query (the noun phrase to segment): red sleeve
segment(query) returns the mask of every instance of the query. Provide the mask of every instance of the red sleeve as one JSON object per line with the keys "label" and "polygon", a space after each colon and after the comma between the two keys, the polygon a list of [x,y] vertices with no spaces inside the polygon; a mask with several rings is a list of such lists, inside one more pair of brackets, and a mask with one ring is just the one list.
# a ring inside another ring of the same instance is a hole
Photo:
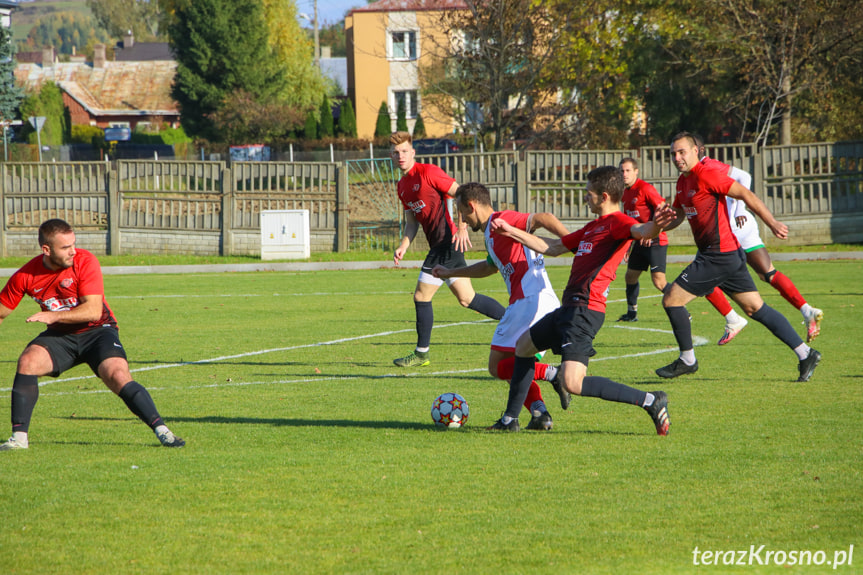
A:
{"label": "red sleeve", "polygon": [[8,280],[0,295],[0,304],[11,310],[14,310],[26,294],[26,276],[19,270]]}
{"label": "red sleeve", "polygon": [[439,167],[430,163],[425,173],[428,183],[436,190],[443,195],[448,197],[448,193],[453,184],[456,180],[447,174]]}
{"label": "red sleeve", "polygon": [[613,238],[617,240],[628,239],[632,239],[632,227],[639,224],[639,222],[633,218],[622,213],[623,212],[617,212],[614,223],[610,231]]}
{"label": "red sleeve", "polygon": [[646,183],[644,190],[645,200],[648,205],[654,210],[661,204],[666,200],[660,195],[656,189],[652,184]]}
{"label": "red sleeve", "polygon": [[[77,272],[79,284],[78,291],[80,295],[99,295],[104,296],[104,291],[103,278],[100,265],[96,257],[88,252],[83,253],[79,252],[75,259],[78,266]],[[79,256],[84,255],[84,257]]]}
{"label": "red sleeve", "polygon": [[576,252],[578,249],[581,240],[584,234],[584,228],[580,229],[561,238],[561,241],[564,246],[572,252]]}
{"label": "red sleeve", "polygon": [[529,231],[528,226],[529,214],[508,210],[499,214],[499,217],[503,217],[505,221],[514,227],[524,231]]}

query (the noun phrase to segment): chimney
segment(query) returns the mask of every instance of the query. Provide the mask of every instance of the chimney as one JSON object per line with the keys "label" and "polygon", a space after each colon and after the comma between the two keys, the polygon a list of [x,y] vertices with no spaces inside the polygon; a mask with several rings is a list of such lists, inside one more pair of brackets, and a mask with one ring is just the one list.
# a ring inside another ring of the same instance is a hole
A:
{"label": "chimney", "polygon": [[128,30],[126,34],[124,35],[123,40],[123,49],[131,49],[134,45],[134,37],[132,31]]}
{"label": "chimney", "polygon": [[321,50],[320,54],[320,58],[323,59],[328,59],[332,57],[331,54],[331,46],[321,46],[320,49]]}
{"label": "chimney", "polygon": [[93,67],[101,69],[106,67],[106,48],[104,44],[96,44],[94,46]]}
{"label": "chimney", "polygon": [[53,66],[54,62],[54,51],[53,47],[49,47],[51,48],[46,48],[42,50],[42,68],[49,68]]}

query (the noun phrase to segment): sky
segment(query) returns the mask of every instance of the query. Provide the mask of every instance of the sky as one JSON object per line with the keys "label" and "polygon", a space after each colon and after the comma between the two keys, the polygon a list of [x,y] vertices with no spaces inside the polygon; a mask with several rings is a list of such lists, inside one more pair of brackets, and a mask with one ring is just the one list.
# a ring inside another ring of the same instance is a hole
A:
{"label": "sky", "polygon": [[[359,7],[367,5],[366,0],[317,0],[318,12],[319,20],[322,26],[325,22],[331,24],[336,23],[342,20],[346,12],[353,8]],[[312,16],[314,12],[314,6],[315,0],[296,0],[299,13],[304,13]],[[300,19],[303,26],[310,27],[308,21]]]}

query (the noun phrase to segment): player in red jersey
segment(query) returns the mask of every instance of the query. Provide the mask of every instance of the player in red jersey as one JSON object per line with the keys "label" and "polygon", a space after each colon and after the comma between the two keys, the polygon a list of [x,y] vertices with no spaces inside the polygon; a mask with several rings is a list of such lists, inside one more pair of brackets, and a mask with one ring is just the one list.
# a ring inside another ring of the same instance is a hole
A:
{"label": "player in red jersey", "polygon": [[[432,269],[438,264],[448,268],[465,266],[464,251],[471,246],[466,226],[462,223],[457,230],[446,203],[455,193],[459,185],[438,166],[416,162],[411,135],[406,132],[396,132],[391,135],[392,157],[403,174],[397,185],[398,196],[405,210],[406,221],[404,235],[394,254],[395,265],[399,265],[421,225],[429,243],[430,249],[422,266],[414,294],[416,319],[417,343],[415,350],[406,356],[394,360],[394,364],[401,367],[420,367],[430,365],[429,352],[431,336],[434,320],[432,299],[444,280],[433,276]],[[498,321],[503,315],[505,308],[497,301],[489,297],[475,292],[469,278],[447,278],[446,283],[461,305]]]}
{"label": "player in red jersey", "polygon": [[568,283],[561,298],[562,306],[543,317],[519,337],[515,350],[516,357],[506,410],[500,419],[488,429],[517,431],[520,410],[534,377],[536,352],[550,348],[562,358],[556,391],[641,406],[650,414],[659,435],[667,435],[670,423],[667,408],[668,398],[663,391],[645,392],[603,377],[586,375],[589,358],[595,354],[592,344],[596,334],[604,322],[607,290],[633,238],[639,240],[656,237],[665,226],[673,220],[674,214],[667,206],[656,211],[653,222],[641,223],[620,212],[620,201],[624,188],[623,176],[618,167],[604,166],[592,170],[588,175],[586,199],[591,211],[600,216],[580,229],[559,239],[547,240],[513,227],[500,217],[491,223],[494,231],[512,238],[537,252],[553,256],[571,252],[575,254]]}
{"label": "player in red jersey", "polygon": [[[514,365],[515,343],[524,330],[549,312],[559,307],[560,303],[554,292],[547,274],[542,256],[505,236],[491,233],[491,221],[501,218],[518,229],[533,231],[541,227],[561,238],[569,232],[552,213],[527,214],[509,210],[497,212],[493,209],[488,189],[478,182],[460,185],[455,194],[455,202],[463,221],[475,231],[483,231],[488,256],[485,260],[469,266],[449,269],[439,265],[432,270],[435,277],[467,277],[474,278],[487,277],[500,272],[510,295],[509,304],[494,333],[488,361],[489,374],[505,381],[511,380]],[[523,404],[532,414],[527,430],[550,430],[554,423],[542,397],[540,387],[533,381]],[[558,371],[556,367],[545,364],[536,364],[536,378],[554,382]],[[569,394],[561,397],[562,409],[568,409]]]}
{"label": "player in red jersey", "polygon": [[[802,314],[807,333],[806,342],[809,343],[820,334],[823,311],[810,305],[794,284],[792,280],[774,267],[770,255],[759,234],[757,223],[742,201],[727,197],[729,216],[733,222],[732,230],[743,248],[748,265],[755,271],[761,280],[767,282]],[[746,325],[747,321],[736,313],[726,299],[721,290],[717,287],[706,299],[727,319],[724,332],[718,343],[724,345],[731,341]],[[748,189],[752,189],[752,176],[745,171],[708,157],[703,142],[696,136],[696,142],[699,147],[699,156],[703,165],[722,171]]]}
{"label": "player in red jersey", "polygon": [[764,303],[747,269],[745,254],[733,232],[726,201],[727,196],[744,201],[748,208],[762,219],[777,238],[786,239],[788,227],[776,220],[763,203],[749,190],[722,172],[705,166],[700,160],[695,136],[684,131],[672,139],[671,149],[673,160],[680,173],[673,207],[677,214],[676,220],[666,229],[672,229],[687,219],[690,224],[698,251],[695,260],[683,271],[666,291],[663,300],[663,305],[670,320],[680,351],[680,357],[670,364],[655,370],[660,377],[669,378],[696,372],[698,367],[693,348],[689,315],[685,307],[693,298],[711,294],[717,286],[734,299],[748,316],[763,324],[778,338],[791,348],[798,357],[799,381],[809,381],[822,355],[804,343],[783,315]]}
{"label": "player in red jersey", "polygon": [[[632,322],[637,321],[637,302],[640,289],[639,278],[642,272],[649,269],[654,286],[662,293],[667,284],[666,275],[666,261],[668,241],[666,233],[662,231],[658,237],[633,243],[629,254],[625,279],[627,307],[627,312],[619,317],[617,321]],[[654,186],[639,178],[637,161],[633,158],[625,158],[619,164],[626,186],[621,203],[621,211],[642,223],[652,220],[654,212],[666,203]]]}
{"label": "player in red jersey", "polygon": [[39,227],[39,238],[42,254],[29,261],[10,278],[0,294],[0,322],[10,315],[25,295],[31,297],[41,306],[41,311],[28,317],[25,321],[43,323],[48,327],[29,343],[19,358],[13,383],[11,407],[12,437],[0,446],[0,451],[29,448],[29,422],[39,394],[37,378],[47,375],[54,377],[85,361],[107,387],[121,398],[132,412],[153,429],[162,446],[181,447],[186,443],[170,431],[161,418],[150,395],[145,388],[132,379],[123,347],[119,339],[116,321],[105,300],[101,268],[95,256],[86,250],[76,248],[75,232],[68,223],[59,219],[50,219]]}

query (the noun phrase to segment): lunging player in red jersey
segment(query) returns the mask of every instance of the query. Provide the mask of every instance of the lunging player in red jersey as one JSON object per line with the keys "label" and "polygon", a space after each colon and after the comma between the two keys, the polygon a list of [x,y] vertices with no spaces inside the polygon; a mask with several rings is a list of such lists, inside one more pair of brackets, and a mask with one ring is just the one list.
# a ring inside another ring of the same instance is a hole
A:
{"label": "lunging player in red jersey", "polygon": [[798,358],[799,381],[809,381],[822,355],[804,343],[783,315],[764,303],[748,271],[745,254],[733,232],[726,201],[727,196],[742,200],[751,211],[758,215],[779,239],[787,238],[788,228],[776,219],[756,195],[721,171],[707,167],[700,160],[696,137],[688,132],[681,132],[672,139],[671,149],[673,160],[680,173],[673,207],[677,214],[676,220],[667,229],[673,229],[685,219],[689,221],[698,251],[695,259],[677,278],[665,293],[663,305],[670,320],[680,351],[680,357],[670,364],[655,370],[660,377],[669,378],[697,372],[698,364],[694,354],[689,316],[685,305],[695,298],[711,294],[717,286],[737,302],[748,316],[761,323],[794,351]]}
{"label": "lunging player in red jersey", "polygon": [[54,377],[85,361],[107,387],[124,401],[129,409],[153,430],[163,446],[182,447],[186,443],[170,431],[161,418],[148,391],[132,378],[113,314],[105,301],[101,268],[96,256],[85,250],[76,248],[75,232],[68,223],[59,219],[50,219],[39,227],[39,241],[43,254],[32,259],[14,274],[0,293],[0,322],[8,316],[26,295],[33,298],[41,306],[41,311],[28,317],[25,321],[43,323],[48,327],[29,343],[19,358],[13,384],[11,405],[12,437],[0,446],[0,451],[29,448],[29,426],[33,410],[39,395],[38,378],[47,375]]}
{"label": "lunging player in red jersey", "polygon": [[618,167],[605,166],[594,169],[588,174],[587,201],[591,211],[600,216],[580,229],[559,239],[547,240],[511,226],[502,218],[492,220],[492,229],[521,243],[537,252],[552,256],[571,252],[575,254],[568,283],[563,293],[562,306],[546,315],[521,335],[516,343],[514,367],[506,410],[502,416],[490,429],[518,431],[518,415],[535,374],[535,352],[550,349],[563,357],[556,389],[560,394],[568,393],[635,405],[644,408],[652,418],[658,435],[667,435],[670,424],[667,408],[668,398],[664,391],[645,392],[600,376],[586,376],[589,358],[595,354],[592,343],[605,318],[607,290],[632,240],[655,238],[674,217],[674,212],[666,206],[657,210],[653,221],[641,223],[620,212],[620,201],[624,188],[623,176]]}
{"label": "lunging player in red jersey", "polygon": [[[453,197],[458,187],[457,182],[436,165],[416,162],[411,135],[406,132],[394,132],[390,138],[393,159],[403,174],[397,185],[398,196],[405,209],[406,224],[403,238],[394,253],[394,261],[397,266],[403,258],[421,225],[428,241],[430,249],[421,268],[414,295],[416,318],[417,342],[415,350],[406,356],[394,360],[394,364],[401,367],[420,367],[430,365],[429,352],[431,336],[434,320],[432,299],[444,280],[434,276],[431,271],[438,264],[448,268],[465,266],[464,250],[471,246],[466,226],[463,222],[457,230],[448,209],[447,200]],[[461,305],[496,320],[503,316],[505,309],[501,304],[492,298],[475,292],[469,278],[447,278],[446,283]]]}
{"label": "lunging player in red jersey", "polygon": [[[629,255],[625,279],[627,307],[627,312],[619,317],[617,321],[632,322],[637,321],[637,302],[640,289],[639,278],[642,272],[649,269],[654,286],[662,293],[667,284],[666,275],[666,263],[668,240],[665,232],[661,232],[658,237],[633,243]],[[666,203],[654,186],[640,179],[637,161],[633,158],[625,158],[619,164],[626,186],[621,203],[621,210],[627,215],[642,223],[652,220],[654,212]]]}
{"label": "lunging player in red jersey", "polygon": [[[508,237],[491,232],[491,221],[501,218],[518,229],[533,231],[541,227],[561,238],[569,232],[551,212],[530,214],[507,210],[497,212],[493,209],[488,189],[480,183],[468,183],[458,187],[455,196],[455,202],[463,221],[475,231],[483,231],[488,258],[471,266],[448,269],[440,265],[434,267],[433,274],[437,277],[487,277],[500,271],[510,295],[509,304],[494,333],[488,363],[489,374],[505,381],[511,380],[514,367],[515,342],[524,331],[549,312],[559,307],[560,303],[553,290],[545,268],[543,257]],[[533,381],[523,404],[531,412],[531,418],[527,430],[550,430],[554,423],[542,397],[540,387]],[[557,367],[546,364],[537,364],[535,377],[556,384]],[[568,393],[561,396],[562,409],[568,409],[570,397]]]}

